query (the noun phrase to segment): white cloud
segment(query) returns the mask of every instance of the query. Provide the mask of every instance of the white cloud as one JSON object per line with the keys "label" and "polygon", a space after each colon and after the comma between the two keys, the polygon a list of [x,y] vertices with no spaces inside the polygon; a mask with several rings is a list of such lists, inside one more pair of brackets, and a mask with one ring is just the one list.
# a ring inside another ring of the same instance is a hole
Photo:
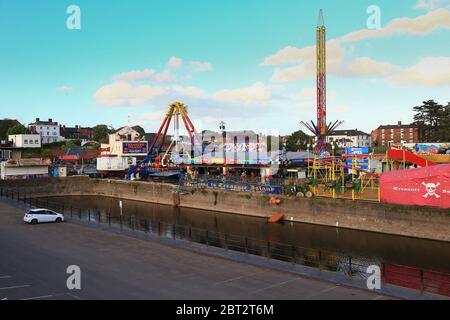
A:
{"label": "white cloud", "polygon": [[329,112],[332,114],[346,114],[350,113],[350,109],[346,106],[342,106],[342,105],[340,106],[332,107]]}
{"label": "white cloud", "polygon": [[349,76],[385,76],[393,74],[395,72],[400,70],[399,67],[389,63],[375,61],[367,57],[360,57],[355,59],[355,60],[348,64],[346,70]]}
{"label": "white cloud", "polygon": [[192,61],[189,63],[190,69],[194,72],[201,72],[212,71],[213,69],[213,67],[211,63],[207,62],[196,61]]}
{"label": "white cloud", "polygon": [[175,80],[175,77],[169,69],[166,69],[159,73],[155,74],[154,79],[155,80],[159,82],[166,82]]}
{"label": "white cloud", "polygon": [[441,8],[450,8],[450,0],[419,0],[417,4],[413,7],[416,9],[423,9],[429,11],[436,10],[434,9]]}
{"label": "white cloud", "polygon": [[183,60],[179,58],[175,57],[171,57],[168,62],[168,66],[171,68],[177,69],[181,67],[183,63]]}
{"label": "white cloud", "polygon": [[421,59],[414,65],[407,68],[403,68],[393,75],[387,78],[387,81],[394,84],[407,85],[439,86],[450,85],[450,57],[437,57],[429,56]]}
{"label": "white cloud", "polygon": [[131,71],[122,73],[113,77],[114,81],[125,81],[144,80],[152,78],[155,74],[157,72],[153,69],[145,69],[141,71],[134,70],[136,71]]}
{"label": "white cloud", "polygon": [[225,101],[240,102],[245,104],[249,104],[258,102],[262,102],[270,100],[272,96],[271,91],[264,83],[258,82],[250,86],[242,88],[226,90],[222,90],[215,93],[211,96],[215,99]]}
{"label": "white cloud", "polygon": [[95,93],[94,98],[98,104],[109,106],[133,106],[142,105],[150,101],[155,97],[165,94],[166,90],[161,87],[154,87],[146,85],[132,86],[134,85],[124,82],[116,82],[102,87]]}
{"label": "white cloud", "polygon": [[[279,82],[284,82],[307,79],[315,76],[316,72],[316,50],[315,46],[310,46],[303,48],[297,48],[289,46],[279,51],[273,55],[265,58],[262,64],[264,66],[293,64],[295,65],[282,68],[276,67],[272,76],[272,81]],[[331,74],[333,73],[338,74],[342,67],[346,53],[346,51],[337,40],[327,41],[327,72]]]}
{"label": "white cloud", "polygon": [[174,92],[188,96],[198,98],[208,98],[208,96],[206,92],[199,88],[191,86],[186,87],[177,85],[178,86],[174,86],[171,88]]}
{"label": "white cloud", "polygon": [[378,30],[363,29],[349,33],[340,39],[344,42],[351,42],[384,37],[403,34],[416,35],[425,35],[439,29],[450,29],[450,11],[444,8],[435,10],[414,18],[410,18],[406,17],[395,19],[388,23],[385,27]]}
{"label": "white cloud", "polygon": [[[299,48],[288,46],[280,50],[276,53],[264,59],[261,65],[266,66],[270,66],[292,64],[309,64],[313,62],[315,65],[316,53],[316,45],[312,46],[308,46],[303,48]],[[334,68],[339,65],[345,55],[345,49],[341,46],[339,41],[335,40],[328,40],[327,43],[327,67]]]}
{"label": "white cloud", "polygon": [[73,92],[73,87],[69,86],[68,86],[62,85],[64,86],[60,86],[54,89],[58,92],[65,93]]}
{"label": "white cloud", "polygon": [[312,99],[316,98],[317,93],[317,89],[314,87],[304,87],[306,88],[302,88],[298,96],[299,99]]}

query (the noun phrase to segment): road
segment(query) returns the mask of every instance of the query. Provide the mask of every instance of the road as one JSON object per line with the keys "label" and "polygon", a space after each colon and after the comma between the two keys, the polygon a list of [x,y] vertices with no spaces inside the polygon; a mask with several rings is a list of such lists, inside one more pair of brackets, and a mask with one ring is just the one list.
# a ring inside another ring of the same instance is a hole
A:
{"label": "road", "polygon": [[[388,299],[374,292],[339,286],[328,282],[305,278],[297,275],[268,268],[250,265],[231,260],[128,236],[73,223],[29,225],[22,222],[24,209],[10,203],[0,202],[0,299],[172,299],[248,299],[252,300],[267,299]],[[81,290],[69,290],[65,284],[68,276],[66,272],[68,265],[78,265],[81,270]]]}

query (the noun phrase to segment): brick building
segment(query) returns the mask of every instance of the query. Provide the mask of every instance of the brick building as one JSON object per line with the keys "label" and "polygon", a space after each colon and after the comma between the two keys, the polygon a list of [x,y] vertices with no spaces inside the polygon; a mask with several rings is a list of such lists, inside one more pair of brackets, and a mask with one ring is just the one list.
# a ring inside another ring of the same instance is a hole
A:
{"label": "brick building", "polygon": [[94,139],[95,133],[93,128],[87,127],[82,127],[78,125],[74,127],[67,127],[63,124],[60,128],[61,135],[66,139],[68,140],[73,139],[78,139],[84,141],[93,141]]}
{"label": "brick building", "polygon": [[372,140],[376,145],[385,147],[389,147],[393,144],[408,143],[419,143],[419,132],[418,127],[412,124],[403,124],[400,120],[397,125],[382,125],[377,128],[371,132]]}

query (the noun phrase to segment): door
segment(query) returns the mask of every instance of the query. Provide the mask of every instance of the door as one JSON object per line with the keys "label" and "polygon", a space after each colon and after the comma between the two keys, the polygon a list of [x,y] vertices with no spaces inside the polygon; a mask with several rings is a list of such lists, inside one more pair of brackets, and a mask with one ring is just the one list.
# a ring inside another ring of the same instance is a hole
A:
{"label": "door", "polygon": [[39,223],[47,222],[47,211],[45,210],[38,210],[40,211],[35,211],[33,214],[33,219],[37,219]]}
{"label": "door", "polygon": [[47,212],[47,221],[45,222],[55,222],[55,221],[57,217],[56,213],[53,212],[49,210],[45,211]]}

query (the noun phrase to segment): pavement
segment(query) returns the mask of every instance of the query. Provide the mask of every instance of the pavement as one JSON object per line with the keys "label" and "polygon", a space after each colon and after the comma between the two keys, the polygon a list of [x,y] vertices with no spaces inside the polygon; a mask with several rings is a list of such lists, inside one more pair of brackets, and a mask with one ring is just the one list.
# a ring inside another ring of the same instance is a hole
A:
{"label": "pavement", "polygon": [[[374,292],[340,285],[266,267],[248,264],[156,242],[74,223],[28,225],[23,222],[24,207],[5,201],[0,201],[0,299],[15,300],[54,299],[58,300],[93,299],[132,299],[249,300],[274,299],[299,300],[334,299],[345,300],[349,299],[378,300],[391,298]],[[65,284],[69,276],[66,272],[69,265],[79,266],[81,271],[81,289],[69,290]]]}

